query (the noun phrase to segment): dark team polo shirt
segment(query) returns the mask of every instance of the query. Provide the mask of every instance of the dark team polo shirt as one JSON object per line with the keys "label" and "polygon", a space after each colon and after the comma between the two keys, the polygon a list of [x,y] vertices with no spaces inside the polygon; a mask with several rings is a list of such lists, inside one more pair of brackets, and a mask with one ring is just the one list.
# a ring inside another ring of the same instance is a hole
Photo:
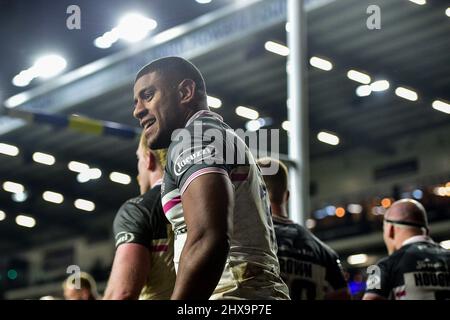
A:
{"label": "dark team polo shirt", "polygon": [[288,219],[273,216],[273,218],[278,247],[278,257],[280,264],[281,275],[288,286],[290,291],[291,300],[314,300],[323,299],[327,293],[343,288],[347,287],[338,255],[330,248],[311,233],[310,231]]}
{"label": "dark team polo shirt", "polygon": [[417,236],[410,239],[398,250],[388,257],[382,259],[377,263],[376,268],[372,268],[372,273],[368,278],[366,292],[376,294],[387,299],[396,300],[431,300],[450,299],[450,251],[443,248],[429,238],[430,237]]}
{"label": "dark team polo shirt", "polygon": [[173,232],[169,223],[164,214],[161,203],[161,189],[159,184],[148,191],[143,195],[130,199],[123,204],[116,215],[113,226],[116,248],[121,245],[127,243],[134,243],[139,244],[147,248],[150,252],[150,266],[149,275],[146,284],[141,292],[140,299],[169,299],[173,290],[175,279],[175,272],[173,262]]}

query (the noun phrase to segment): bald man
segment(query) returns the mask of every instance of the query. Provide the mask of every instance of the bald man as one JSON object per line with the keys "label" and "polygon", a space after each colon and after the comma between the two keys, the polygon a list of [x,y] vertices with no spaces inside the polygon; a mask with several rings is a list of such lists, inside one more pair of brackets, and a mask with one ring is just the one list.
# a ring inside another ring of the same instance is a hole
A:
{"label": "bald man", "polygon": [[383,226],[383,237],[389,256],[379,261],[375,267],[369,267],[370,273],[367,283],[367,289],[363,300],[431,300],[450,299],[450,251],[441,247],[430,238],[426,211],[420,203],[411,199],[403,199],[395,202],[385,214]]}

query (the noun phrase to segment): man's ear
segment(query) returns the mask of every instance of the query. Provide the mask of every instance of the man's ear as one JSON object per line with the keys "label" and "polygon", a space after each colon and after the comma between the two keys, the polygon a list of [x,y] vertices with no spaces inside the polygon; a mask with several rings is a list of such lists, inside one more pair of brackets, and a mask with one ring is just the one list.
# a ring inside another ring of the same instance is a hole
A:
{"label": "man's ear", "polygon": [[390,239],[394,239],[395,235],[395,229],[394,225],[390,224],[389,225],[388,235]]}
{"label": "man's ear", "polygon": [[288,189],[285,194],[285,202],[288,202],[289,200],[290,195],[290,191]]}
{"label": "man's ear", "polygon": [[180,103],[183,104],[187,104],[191,103],[194,99],[195,97],[196,85],[194,81],[190,79],[185,79],[179,84],[178,91],[179,89],[180,99]]}

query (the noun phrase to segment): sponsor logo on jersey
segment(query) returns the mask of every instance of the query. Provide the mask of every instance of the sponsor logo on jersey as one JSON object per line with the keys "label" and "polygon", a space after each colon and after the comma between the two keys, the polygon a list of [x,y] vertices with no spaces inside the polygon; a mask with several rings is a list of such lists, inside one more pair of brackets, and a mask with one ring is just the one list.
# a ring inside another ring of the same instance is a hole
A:
{"label": "sponsor logo on jersey", "polygon": [[200,162],[206,159],[211,158],[214,154],[214,148],[211,146],[195,146],[183,151],[176,159],[174,162],[174,171],[175,175],[179,176],[187,169],[189,165]]}
{"label": "sponsor logo on jersey", "polygon": [[135,239],[133,238],[135,238],[133,234],[128,232],[119,232],[116,236],[116,246],[123,243],[129,243]]}
{"label": "sponsor logo on jersey", "polygon": [[416,263],[416,268],[417,270],[428,269],[440,269],[444,267],[444,266],[441,262],[437,261],[431,261],[431,260],[427,258],[423,260],[418,260]]}

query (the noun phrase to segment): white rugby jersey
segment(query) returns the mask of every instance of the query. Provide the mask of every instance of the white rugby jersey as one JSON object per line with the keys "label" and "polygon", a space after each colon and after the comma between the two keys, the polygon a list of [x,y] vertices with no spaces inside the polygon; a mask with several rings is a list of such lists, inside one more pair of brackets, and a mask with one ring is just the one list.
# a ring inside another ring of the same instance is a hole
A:
{"label": "white rugby jersey", "polygon": [[232,218],[233,222],[230,243],[230,248],[224,271],[211,299],[289,299],[287,287],[281,278],[277,256],[277,246],[266,188],[259,168],[244,141],[235,134],[219,115],[207,110],[201,110],[188,120],[185,128],[174,134],[168,152],[168,157],[162,189],[162,205],[167,218],[171,223],[176,236],[175,240],[174,259],[176,271],[188,231],[184,220],[181,196],[192,181],[203,174],[222,174],[229,177],[233,185],[235,206]]}

